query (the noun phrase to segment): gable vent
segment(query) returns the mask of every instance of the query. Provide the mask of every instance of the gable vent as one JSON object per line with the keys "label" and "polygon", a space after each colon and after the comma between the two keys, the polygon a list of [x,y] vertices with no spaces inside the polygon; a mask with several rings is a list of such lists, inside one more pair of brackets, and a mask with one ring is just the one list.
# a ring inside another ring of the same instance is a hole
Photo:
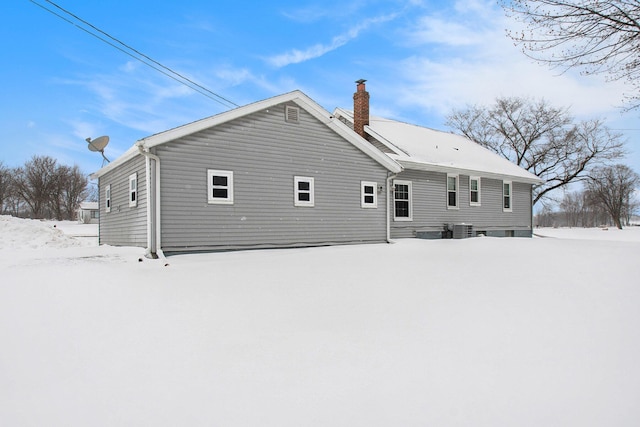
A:
{"label": "gable vent", "polygon": [[299,122],[299,107],[287,106],[285,108],[285,120],[286,122],[297,123]]}

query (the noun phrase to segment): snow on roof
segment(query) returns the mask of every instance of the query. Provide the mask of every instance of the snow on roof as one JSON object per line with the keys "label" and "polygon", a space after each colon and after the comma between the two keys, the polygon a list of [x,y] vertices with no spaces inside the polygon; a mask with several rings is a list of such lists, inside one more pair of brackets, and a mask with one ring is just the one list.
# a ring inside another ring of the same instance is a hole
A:
{"label": "snow on roof", "polygon": [[99,205],[98,202],[81,202],[80,205],[80,209],[89,210],[97,210],[99,209]]}
{"label": "snow on roof", "polygon": [[[367,133],[394,151],[397,154],[386,154],[408,169],[429,170],[447,172],[459,172],[467,174],[476,174],[489,177],[503,178],[508,177],[520,182],[535,183],[542,182],[539,178],[506,159],[463,136],[384,118],[371,116],[369,121],[369,125],[364,127]],[[353,121],[353,112],[342,109],[336,109],[335,114],[344,117],[348,120]]]}

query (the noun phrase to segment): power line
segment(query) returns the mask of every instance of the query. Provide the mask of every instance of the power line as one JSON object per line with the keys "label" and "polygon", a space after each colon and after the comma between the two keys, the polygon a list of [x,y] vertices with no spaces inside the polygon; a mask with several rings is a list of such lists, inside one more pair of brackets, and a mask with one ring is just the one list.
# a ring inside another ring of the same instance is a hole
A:
{"label": "power line", "polygon": [[212,91],[198,83],[173,70],[125,43],[62,7],[50,0],[43,0],[61,11],[120,45],[119,46],[106,39],[60,14],[33,0],[29,1],[57,17],[81,30],[129,56],[172,79],[177,82],[219,103],[227,108],[239,107],[239,105],[228,99]]}

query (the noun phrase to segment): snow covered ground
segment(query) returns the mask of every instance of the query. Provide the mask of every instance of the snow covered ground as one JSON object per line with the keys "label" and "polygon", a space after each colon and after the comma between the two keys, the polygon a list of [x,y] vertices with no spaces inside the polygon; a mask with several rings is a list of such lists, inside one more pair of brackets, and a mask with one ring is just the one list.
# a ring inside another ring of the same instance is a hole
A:
{"label": "snow covered ground", "polygon": [[333,427],[378,426],[640,426],[640,227],[622,230],[540,229],[535,233],[549,237],[528,239],[404,240],[391,244],[254,251],[173,256],[165,260],[142,260],[143,249],[97,246],[97,239],[85,236],[96,233],[96,226],[21,220],[0,215],[0,426],[329,426]]}

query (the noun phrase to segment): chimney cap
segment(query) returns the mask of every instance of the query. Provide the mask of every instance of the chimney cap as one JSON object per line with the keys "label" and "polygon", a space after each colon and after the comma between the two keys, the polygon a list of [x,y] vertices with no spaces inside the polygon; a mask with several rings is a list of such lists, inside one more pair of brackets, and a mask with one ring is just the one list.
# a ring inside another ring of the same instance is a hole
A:
{"label": "chimney cap", "polygon": [[366,82],[368,80],[364,79],[360,79],[358,80],[354,83],[361,84],[362,84]]}

